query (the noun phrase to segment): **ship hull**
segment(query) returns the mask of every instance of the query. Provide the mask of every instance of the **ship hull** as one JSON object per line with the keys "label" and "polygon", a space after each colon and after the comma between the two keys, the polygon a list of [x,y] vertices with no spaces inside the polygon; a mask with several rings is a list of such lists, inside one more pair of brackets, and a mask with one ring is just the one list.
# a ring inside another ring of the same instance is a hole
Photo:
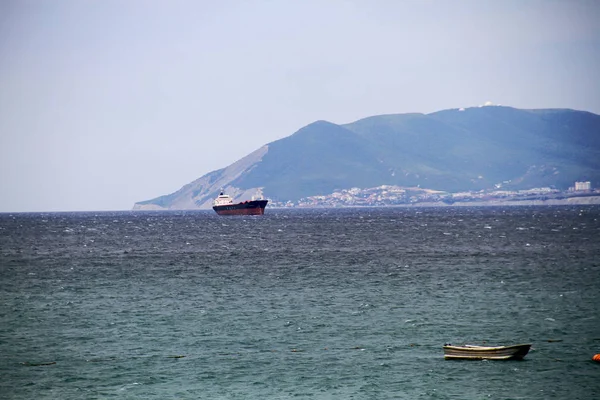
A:
{"label": "ship hull", "polygon": [[213,206],[213,210],[219,215],[264,215],[264,210],[269,200],[253,200],[251,201],[247,201],[235,204],[229,204],[223,205]]}
{"label": "ship hull", "polygon": [[467,346],[458,346],[446,345],[443,347],[444,351],[444,357],[447,359],[459,359],[482,360],[508,360],[513,359],[522,360],[529,351],[531,344],[518,344],[520,345],[490,347],[466,345]]}

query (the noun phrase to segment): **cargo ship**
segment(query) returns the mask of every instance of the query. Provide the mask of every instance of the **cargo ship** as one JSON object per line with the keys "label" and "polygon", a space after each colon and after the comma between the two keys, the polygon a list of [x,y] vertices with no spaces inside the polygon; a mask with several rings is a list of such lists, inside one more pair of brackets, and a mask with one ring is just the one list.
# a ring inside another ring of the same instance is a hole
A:
{"label": "cargo ship", "polygon": [[251,200],[233,204],[233,199],[228,195],[221,192],[217,198],[213,201],[213,210],[219,215],[264,215],[264,210],[268,202],[269,201],[264,199],[256,200]]}

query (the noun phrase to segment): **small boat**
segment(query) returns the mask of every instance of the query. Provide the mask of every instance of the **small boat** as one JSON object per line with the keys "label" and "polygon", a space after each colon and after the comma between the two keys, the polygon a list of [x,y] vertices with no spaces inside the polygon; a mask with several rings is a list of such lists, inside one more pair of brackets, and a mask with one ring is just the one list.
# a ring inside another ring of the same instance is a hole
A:
{"label": "small boat", "polygon": [[221,192],[217,198],[213,201],[213,210],[219,215],[264,215],[264,210],[269,200],[264,199],[246,201],[234,204],[232,198],[228,195]]}
{"label": "small boat", "polygon": [[462,345],[456,346],[449,344],[443,346],[445,359],[495,360],[508,360],[512,359],[519,360],[523,359],[530,349],[531,344],[521,344],[506,346],[493,346],[493,347],[473,345]]}

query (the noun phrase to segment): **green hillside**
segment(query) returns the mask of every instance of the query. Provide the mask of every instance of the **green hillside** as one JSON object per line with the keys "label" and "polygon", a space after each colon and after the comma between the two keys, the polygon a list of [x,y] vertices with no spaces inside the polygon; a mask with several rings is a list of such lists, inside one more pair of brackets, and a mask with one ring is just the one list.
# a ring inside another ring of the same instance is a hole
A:
{"label": "green hillside", "polygon": [[448,191],[479,190],[503,183],[508,188],[524,189],[539,186],[553,186],[564,189],[572,185],[575,180],[600,180],[600,116],[584,112],[569,110],[524,110],[496,106],[458,110],[448,110],[426,115],[422,114],[387,115],[371,117],[341,126],[321,121],[303,128],[291,136],[270,144],[268,155],[247,175],[232,183],[236,186],[263,186],[272,199],[294,199],[311,195],[330,193],[337,189],[355,187],[372,187],[384,184],[403,186],[418,186]]}

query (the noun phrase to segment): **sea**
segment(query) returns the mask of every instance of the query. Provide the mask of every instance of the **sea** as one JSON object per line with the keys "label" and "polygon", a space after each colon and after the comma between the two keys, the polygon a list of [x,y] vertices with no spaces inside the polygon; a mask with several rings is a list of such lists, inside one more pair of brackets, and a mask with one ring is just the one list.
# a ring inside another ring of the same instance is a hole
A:
{"label": "sea", "polygon": [[[600,364],[591,360],[600,350],[600,206],[532,206],[528,207],[497,207],[289,209],[267,208],[264,216],[219,216],[211,211],[44,213],[0,213],[0,399],[578,399],[600,399]],[[478,361],[444,360],[444,343],[491,345],[531,343],[532,348],[523,361]]]}

